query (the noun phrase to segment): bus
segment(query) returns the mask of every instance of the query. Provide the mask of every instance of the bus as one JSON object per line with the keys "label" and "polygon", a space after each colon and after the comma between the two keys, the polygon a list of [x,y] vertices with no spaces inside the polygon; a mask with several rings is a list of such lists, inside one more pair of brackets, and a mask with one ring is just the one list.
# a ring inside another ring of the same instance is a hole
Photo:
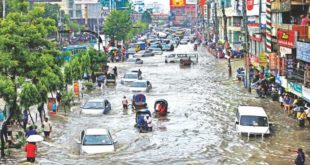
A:
{"label": "bus", "polygon": [[86,51],[87,49],[87,47],[86,46],[76,45],[72,45],[70,46],[64,47],[62,48],[62,52],[61,59],[64,59],[66,61],[70,61],[72,57],[74,57],[79,56],[82,51]]}

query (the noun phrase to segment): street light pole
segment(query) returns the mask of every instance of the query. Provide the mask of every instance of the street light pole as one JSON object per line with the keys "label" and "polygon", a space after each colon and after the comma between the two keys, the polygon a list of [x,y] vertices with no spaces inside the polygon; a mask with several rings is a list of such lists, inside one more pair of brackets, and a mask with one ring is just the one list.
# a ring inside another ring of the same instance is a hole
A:
{"label": "street light pole", "polygon": [[242,0],[242,6],[243,22],[243,26],[245,34],[244,37],[244,43],[245,41],[244,47],[244,51],[245,67],[246,73],[245,71],[245,76],[244,80],[246,85],[247,88],[248,86],[248,92],[251,93],[251,84],[250,71],[249,64],[248,62],[250,61],[248,43],[248,36],[249,38],[247,23],[248,20],[247,15],[246,4],[246,0]]}
{"label": "street light pole", "polygon": [[2,0],[3,6],[3,19],[5,19],[6,11],[5,2],[6,4],[5,0]]}

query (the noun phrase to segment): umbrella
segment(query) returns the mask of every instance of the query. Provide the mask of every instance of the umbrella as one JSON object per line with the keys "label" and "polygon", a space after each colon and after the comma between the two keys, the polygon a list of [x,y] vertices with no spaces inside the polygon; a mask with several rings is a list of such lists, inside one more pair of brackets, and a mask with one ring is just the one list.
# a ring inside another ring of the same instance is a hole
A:
{"label": "umbrella", "polygon": [[111,47],[110,46],[109,51],[117,50],[119,49],[115,47]]}
{"label": "umbrella", "polygon": [[42,136],[38,135],[31,135],[25,140],[28,142],[39,142],[44,140]]}

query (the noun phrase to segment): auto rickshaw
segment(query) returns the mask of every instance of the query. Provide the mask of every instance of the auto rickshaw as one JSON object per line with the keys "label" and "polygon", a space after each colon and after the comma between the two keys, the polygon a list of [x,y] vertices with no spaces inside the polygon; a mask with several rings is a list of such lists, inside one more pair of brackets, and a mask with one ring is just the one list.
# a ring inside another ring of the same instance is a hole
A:
{"label": "auto rickshaw", "polygon": [[108,73],[106,79],[106,83],[107,87],[109,85],[116,85],[116,76],[112,73]]}
{"label": "auto rickshaw", "polygon": [[135,94],[133,95],[132,104],[132,108],[136,110],[142,109],[147,107],[146,99],[145,95],[140,93],[141,94]]}
{"label": "auto rickshaw", "polygon": [[154,112],[156,115],[154,116],[163,117],[161,116],[166,116],[168,112],[168,102],[166,100],[162,99],[159,99],[155,101],[154,106]]}

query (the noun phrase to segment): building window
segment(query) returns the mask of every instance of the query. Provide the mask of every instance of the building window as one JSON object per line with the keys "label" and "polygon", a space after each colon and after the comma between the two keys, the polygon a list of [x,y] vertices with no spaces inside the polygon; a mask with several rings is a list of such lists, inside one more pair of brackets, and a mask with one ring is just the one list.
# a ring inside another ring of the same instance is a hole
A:
{"label": "building window", "polygon": [[76,10],[76,16],[77,18],[81,18],[82,16],[82,10]]}
{"label": "building window", "polygon": [[81,10],[81,4],[76,4],[75,9],[77,10]]}
{"label": "building window", "polygon": [[74,4],[74,0],[69,0],[69,5],[67,6],[71,9],[72,9]]}
{"label": "building window", "polygon": [[240,27],[241,25],[241,18],[239,17],[234,17],[233,22],[233,26],[236,27]]}
{"label": "building window", "polygon": [[73,18],[74,14],[73,16],[73,10],[69,10],[69,14],[70,18]]}

